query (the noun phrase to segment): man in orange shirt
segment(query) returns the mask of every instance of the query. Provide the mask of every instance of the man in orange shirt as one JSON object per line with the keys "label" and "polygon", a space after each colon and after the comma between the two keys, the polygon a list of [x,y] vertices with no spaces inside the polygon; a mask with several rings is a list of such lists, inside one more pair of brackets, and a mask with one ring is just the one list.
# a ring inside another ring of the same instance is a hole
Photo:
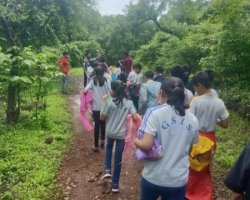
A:
{"label": "man in orange shirt", "polygon": [[63,52],[63,56],[61,58],[59,62],[60,66],[60,72],[63,73],[62,80],[62,93],[65,93],[63,94],[67,93],[68,81],[68,74],[70,69],[69,64],[68,58],[68,54],[67,52]]}

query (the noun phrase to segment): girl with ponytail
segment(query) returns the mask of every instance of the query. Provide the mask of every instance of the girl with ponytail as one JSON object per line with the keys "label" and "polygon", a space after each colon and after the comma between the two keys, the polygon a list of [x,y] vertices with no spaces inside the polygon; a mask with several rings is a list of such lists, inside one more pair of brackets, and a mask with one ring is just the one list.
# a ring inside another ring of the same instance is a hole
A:
{"label": "girl with ponytail", "polygon": [[143,119],[143,121],[139,131],[144,132],[142,140],[136,139],[135,144],[138,148],[146,152],[151,150],[153,144],[156,137],[160,139],[163,151],[163,155],[161,159],[152,161],[145,161],[144,168],[142,173],[141,188],[141,200],[157,200],[160,195],[162,199],[168,199],[183,200],[185,197],[185,190],[188,178],[189,168],[189,162],[188,157],[192,144],[199,142],[198,141],[198,122],[195,116],[186,109],[184,101],[185,97],[184,92],[184,86],[182,81],[179,78],[169,77],[162,83],[160,93],[162,105],[154,107],[148,109]]}
{"label": "girl with ponytail", "polygon": [[[126,123],[127,125],[127,118],[128,114],[132,114],[132,117],[135,121],[137,118],[137,113],[132,101],[128,99],[126,94],[125,87],[122,81],[117,80],[112,82],[111,83],[111,96],[107,99],[105,104],[102,109],[101,114],[101,119],[107,121],[106,134],[107,143],[106,141],[105,167],[105,174],[103,178],[112,178],[112,192],[119,192],[119,181],[121,169],[122,160],[122,156],[124,148],[125,142],[125,137],[127,130]],[[114,168],[111,176],[111,168],[112,152],[114,144],[115,142]]]}

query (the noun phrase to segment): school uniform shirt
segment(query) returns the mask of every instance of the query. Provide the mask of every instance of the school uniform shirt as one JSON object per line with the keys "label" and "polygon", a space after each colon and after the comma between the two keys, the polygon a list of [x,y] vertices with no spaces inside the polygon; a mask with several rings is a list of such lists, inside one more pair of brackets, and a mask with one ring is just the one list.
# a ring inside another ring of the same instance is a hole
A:
{"label": "school uniform shirt", "polygon": [[108,101],[100,113],[106,116],[107,116],[106,125],[106,136],[107,136],[113,139],[124,139],[127,130],[126,125],[127,118],[128,114],[135,114],[136,110],[131,100],[124,98],[122,103],[123,104],[118,106],[114,103],[113,98],[110,97],[107,101]]}
{"label": "school uniform shirt", "polygon": [[112,80],[112,79],[111,75],[105,72],[104,75],[105,78],[111,82]]}
{"label": "school uniform shirt", "polygon": [[158,104],[157,99],[156,99],[161,87],[161,83],[156,81],[150,80],[149,79],[146,83],[142,84],[141,89],[140,87],[139,102],[139,110],[146,102],[148,108],[151,107],[156,106]]}
{"label": "school uniform shirt", "polygon": [[110,90],[111,92],[111,87],[110,82],[107,78],[103,86],[99,86],[98,80],[96,85],[94,85],[94,82],[92,78],[89,83],[87,85],[85,89],[86,90],[92,90],[93,96],[93,106],[92,110],[95,111],[99,111],[101,110],[101,106],[103,101],[103,96],[109,94]]}
{"label": "school uniform shirt", "polygon": [[225,106],[223,101],[215,96],[201,95],[202,96],[197,96],[192,99],[190,105],[190,110],[197,118],[199,122],[199,130],[207,132],[214,131],[216,130],[216,123],[217,119],[221,120],[225,120],[228,118],[229,114]]}
{"label": "school uniform shirt", "polygon": [[144,169],[143,170],[142,175],[145,179],[151,183],[159,186],[168,187],[183,187],[187,183],[189,171],[189,158],[188,160],[190,146],[193,144],[198,142],[198,121],[194,115],[186,109],[185,116],[181,116],[177,114],[175,109],[171,106],[167,104],[162,105],[158,106],[148,109],[144,117],[140,128],[138,129],[146,133],[158,137],[161,141],[162,146],[163,150],[163,158],[159,160],[155,161],[145,161]]}
{"label": "school uniform shirt", "polygon": [[118,77],[121,73],[121,69],[122,68],[118,67],[115,69],[115,73],[114,71],[116,79],[118,78]]}
{"label": "school uniform shirt", "polygon": [[92,66],[88,66],[87,69],[86,74],[87,78],[87,82],[89,82],[91,78],[92,73],[94,72],[94,68]]}
{"label": "school uniform shirt", "polygon": [[141,84],[143,83],[143,77],[142,73],[137,74],[135,71],[131,71],[128,76],[127,79],[130,83]]}
{"label": "school uniform shirt", "polygon": [[193,97],[193,93],[189,90],[190,89],[184,88],[185,100],[184,99],[185,105],[189,105]]}

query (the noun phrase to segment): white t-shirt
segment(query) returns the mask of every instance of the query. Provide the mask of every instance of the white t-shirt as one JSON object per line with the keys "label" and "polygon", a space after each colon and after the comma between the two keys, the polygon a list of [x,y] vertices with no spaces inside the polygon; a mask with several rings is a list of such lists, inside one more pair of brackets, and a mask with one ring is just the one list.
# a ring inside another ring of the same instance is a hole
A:
{"label": "white t-shirt", "polygon": [[160,138],[163,149],[163,158],[157,161],[145,161],[145,165],[142,174],[143,177],[151,183],[159,186],[168,187],[182,187],[187,183],[189,171],[189,150],[191,145],[198,142],[198,121],[194,115],[190,112],[186,110],[185,112],[185,116],[181,116],[177,114],[174,108],[167,104],[164,104],[159,106],[148,109],[143,119],[143,121],[139,130],[143,131],[143,132]]}
{"label": "white t-shirt", "polygon": [[143,77],[142,73],[137,74],[135,71],[131,71],[128,76],[127,80],[131,83],[142,84],[143,82]]}
{"label": "white t-shirt", "polygon": [[197,96],[193,98],[190,104],[190,110],[197,118],[199,122],[199,130],[202,131],[210,132],[211,131],[215,131],[216,127],[216,123],[217,119],[224,120],[228,118],[229,114],[222,100],[214,96],[200,95],[202,96]]}
{"label": "white t-shirt", "polygon": [[90,80],[91,74],[93,73],[94,69],[92,66],[89,66],[88,65],[86,74],[87,78],[87,84]]}
{"label": "white t-shirt", "polygon": [[102,102],[103,100],[103,96],[109,94],[110,90],[111,92],[111,88],[110,81],[108,79],[105,81],[103,86],[99,86],[99,84],[97,80],[97,85],[94,85],[94,82],[92,78],[89,83],[87,85],[85,89],[86,90],[92,90],[93,92],[93,106],[92,110],[96,111],[100,111],[101,109]]}
{"label": "white t-shirt", "polygon": [[116,80],[117,78],[121,73],[121,68],[119,67],[118,66],[115,70],[115,74]]}
{"label": "white t-shirt", "polygon": [[189,105],[193,97],[193,93],[189,90],[190,89],[184,88],[185,98],[184,103],[185,101],[185,105]]}
{"label": "white t-shirt", "polygon": [[104,75],[105,79],[106,77],[111,83],[112,80],[111,75],[105,72]]}

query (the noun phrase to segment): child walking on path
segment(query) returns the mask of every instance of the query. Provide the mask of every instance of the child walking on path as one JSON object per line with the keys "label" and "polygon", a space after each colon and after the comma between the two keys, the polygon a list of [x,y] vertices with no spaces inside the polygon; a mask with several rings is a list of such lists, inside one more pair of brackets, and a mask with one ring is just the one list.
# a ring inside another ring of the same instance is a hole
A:
{"label": "child walking on path", "polygon": [[105,121],[101,120],[100,117],[101,104],[102,102],[103,96],[108,95],[110,91],[110,81],[104,77],[104,71],[102,67],[98,66],[95,70],[95,76],[90,81],[86,87],[85,92],[89,90],[92,90],[93,98],[93,106],[92,110],[93,118],[95,123],[94,130],[94,145],[91,149],[95,152],[99,152],[99,133],[101,130],[101,145],[104,145],[105,135]]}
{"label": "child walking on path", "polygon": [[[105,174],[103,178],[112,178],[112,192],[119,192],[119,181],[121,169],[122,161],[122,156],[124,148],[125,142],[125,135],[127,131],[126,124],[128,114],[132,114],[133,121],[137,119],[137,113],[132,101],[128,99],[125,90],[123,83],[119,80],[111,82],[111,97],[108,98],[101,112],[101,120],[107,120],[106,133],[106,139],[107,139],[106,143],[105,166]],[[111,177],[111,169],[112,151],[115,142],[114,168],[113,173]]]}
{"label": "child walking on path", "polygon": [[[211,79],[209,76],[209,74],[204,71],[195,74],[192,80],[193,85],[195,90],[199,96],[193,98],[190,104],[190,111],[197,117],[199,124],[199,135],[207,138],[212,141],[214,145],[210,151],[209,161],[208,163],[212,161],[212,156],[215,150],[216,144],[216,135],[215,137],[216,124],[224,128],[228,128],[228,118],[229,114],[222,100],[214,96],[211,91]],[[190,200],[213,200],[212,182],[211,178],[210,165],[199,171],[190,168],[189,179],[187,187],[186,199]],[[201,154],[196,156],[202,157]]]}
{"label": "child walking on path", "polygon": [[168,77],[161,85],[161,93],[160,91],[162,105],[151,108],[148,109],[143,119],[143,121],[139,130],[143,132],[143,139],[135,139],[135,145],[140,149],[144,151],[150,151],[153,145],[155,138],[156,137],[160,139],[163,151],[163,155],[161,159],[152,161],[145,161],[144,168],[142,172],[141,189],[141,200],[156,200],[160,197],[165,200],[183,200],[185,196],[186,186],[188,178],[189,168],[189,164],[188,157],[190,149],[193,144],[198,142],[198,122],[196,118],[192,113],[185,109],[184,100],[184,85],[180,79],[172,77]]}

